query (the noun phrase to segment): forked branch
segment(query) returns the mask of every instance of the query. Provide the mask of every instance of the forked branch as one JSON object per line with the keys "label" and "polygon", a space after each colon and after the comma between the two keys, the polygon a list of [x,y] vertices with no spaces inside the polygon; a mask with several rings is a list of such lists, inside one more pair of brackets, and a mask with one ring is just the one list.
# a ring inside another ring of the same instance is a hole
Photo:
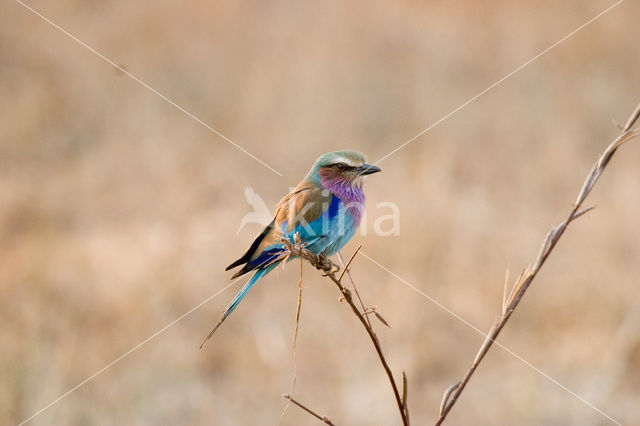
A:
{"label": "forked branch", "polygon": [[[409,426],[409,421],[408,408],[406,405],[406,376],[403,372],[403,387],[405,390],[402,397],[400,393],[392,372],[387,362],[378,339],[374,331],[367,318],[367,313],[360,310],[354,301],[351,291],[340,282],[345,272],[338,277],[336,276],[337,268],[333,265],[329,259],[324,256],[318,256],[313,254],[300,243],[293,244],[286,239],[282,239],[283,243],[288,247],[288,255],[298,256],[306,260],[319,270],[323,271],[325,275],[337,286],[343,297],[368,333],[370,338],[391,385],[396,403],[404,426]],[[355,252],[354,255],[350,260],[345,267],[346,270],[355,256]]]}
{"label": "forked branch", "polygon": [[545,238],[537,258],[517,279],[508,296],[503,297],[502,312],[488,333],[473,362],[463,379],[447,389],[444,394],[440,409],[440,414],[436,426],[442,424],[482,360],[509,319],[539,271],[555,247],[569,225],[575,220],[593,208],[581,210],[582,205],[611,159],[616,150],[624,143],[639,135],[633,128],[640,117],[640,103],[631,115],[626,124],[621,130],[621,134],[610,144],[596,162],[586,179],[579,193],[575,203],[564,221],[549,231]]}

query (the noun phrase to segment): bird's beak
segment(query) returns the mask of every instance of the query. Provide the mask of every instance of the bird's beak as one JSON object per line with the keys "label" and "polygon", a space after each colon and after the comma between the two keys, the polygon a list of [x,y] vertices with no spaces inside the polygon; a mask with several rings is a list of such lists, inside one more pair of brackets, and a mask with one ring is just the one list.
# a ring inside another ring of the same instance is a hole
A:
{"label": "bird's beak", "polygon": [[370,165],[365,163],[356,170],[359,172],[359,175],[367,175],[379,172],[382,170],[380,168],[374,165]]}

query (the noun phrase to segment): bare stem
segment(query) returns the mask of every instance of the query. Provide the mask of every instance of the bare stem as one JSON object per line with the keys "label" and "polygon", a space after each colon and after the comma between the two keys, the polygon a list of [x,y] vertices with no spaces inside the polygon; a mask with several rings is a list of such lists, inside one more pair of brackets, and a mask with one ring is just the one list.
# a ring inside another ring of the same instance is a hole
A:
{"label": "bare stem", "polygon": [[283,242],[287,247],[290,255],[298,256],[307,260],[315,267],[323,272],[337,286],[343,297],[359,320],[367,332],[372,342],[391,385],[398,409],[404,426],[409,426],[408,408],[404,404],[391,370],[387,362],[378,339],[373,329],[369,324],[364,313],[360,312],[354,301],[351,291],[342,284],[340,279],[335,275],[336,273],[334,266],[324,255],[317,256],[313,254],[305,248],[299,245],[295,245],[284,238]]}
{"label": "bare stem", "polygon": [[586,179],[571,210],[563,222],[549,231],[545,238],[537,258],[520,276],[516,281],[508,297],[503,304],[503,311],[490,330],[462,381],[456,383],[445,391],[438,420],[436,426],[441,425],[456,402],[482,360],[509,319],[539,271],[555,247],[569,224],[591,209],[581,210],[582,205],[615,152],[622,144],[638,135],[638,133],[632,129],[640,116],[640,103],[631,115],[621,133],[606,149],[596,162]]}
{"label": "bare stem", "polygon": [[297,401],[287,394],[283,394],[282,396],[289,401],[295,405],[299,407],[310,414],[326,424],[333,426],[336,426],[332,423],[330,419],[325,416],[321,416],[316,413],[307,407]]}
{"label": "bare stem", "polygon": [[[338,256],[343,266],[343,270],[338,279],[340,282],[345,273],[347,274],[363,312],[367,311],[358,291],[357,287],[351,275],[349,267],[351,263],[358,253],[362,246],[363,245],[359,245],[359,246],[346,264],[340,252],[339,251]],[[367,323],[372,329],[372,326],[368,316],[366,316]]]}
{"label": "bare stem", "polygon": [[[304,259],[300,258],[300,277],[298,285],[298,296],[295,319],[296,317],[295,327],[294,338],[292,346],[293,364],[293,374],[292,385],[291,390],[289,395],[293,395],[295,390],[297,379],[297,354],[296,347],[298,335],[299,328],[302,299],[303,270],[303,260]],[[284,417],[289,406],[289,402],[287,402],[281,414],[279,425],[281,424]]]}

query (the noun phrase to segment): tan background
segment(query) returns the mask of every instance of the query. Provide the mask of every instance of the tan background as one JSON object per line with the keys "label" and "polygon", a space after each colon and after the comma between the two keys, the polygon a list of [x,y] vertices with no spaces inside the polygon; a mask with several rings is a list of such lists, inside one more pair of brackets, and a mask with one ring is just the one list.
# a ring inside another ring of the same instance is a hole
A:
{"label": "tan background", "polygon": [[[236,236],[241,217],[250,210],[242,190],[251,185],[271,206],[304,175],[318,154],[349,146],[376,160],[609,6],[612,1],[428,2],[221,2],[31,1],[33,7],[283,173],[281,178],[10,0],[0,6],[0,424],[17,424],[224,286],[230,275],[222,269],[244,251],[260,228],[252,224]],[[639,4],[629,0],[379,165],[384,172],[368,179],[369,233],[353,239],[346,254],[363,242],[365,252],[474,325],[486,331],[500,308],[505,270],[510,263],[513,276],[535,256],[546,230],[564,217],[593,161],[616,132],[610,119],[625,120],[640,98]],[[205,349],[196,349],[237,287],[212,300],[32,421],[33,425],[277,424],[292,377],[292,343],[298,274],[295,264],[258,284]],[[640,306],[638,291],[640,243],[640,146],[631,143],[616,157],[589,201],[599,207],[569,230],[500,339],[506,346],[622,423],[640,422]],[[306,267],[297,368],[297,397],[341,425],[389,425],[398,422],[391,392],[366,335],[328,281]],[[377,328],[394,371],[408,370],[411,418],[416,425],[434,422],[443,390],[463,375],[483,337],[362,257],[353,268],[363,294],[394,327]],[[610,424],[608,420],[498,347],[493,349],[450,416],[451,425],[526,425]],[[381,201],[394,201],[401,209],[400,237],[379,237],[370,232]],[[284,419],[286,425],[315,424],[312,418],[292,406]]]}

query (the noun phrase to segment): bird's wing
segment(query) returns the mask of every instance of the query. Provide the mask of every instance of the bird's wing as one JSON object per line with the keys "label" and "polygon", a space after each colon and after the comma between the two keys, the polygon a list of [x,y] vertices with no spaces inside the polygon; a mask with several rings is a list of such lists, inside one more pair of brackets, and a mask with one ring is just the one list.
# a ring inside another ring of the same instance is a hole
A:
{"label": "bird's wing", "polygon": [[[272,220],[270,224],[266,226],[262,233],[258,235],[244,255],[228,266],[225,270],[229,270],[241,265],[245,265],[234,277],[240,274],[246,273],[255,268],[247,269],[247,263],[258,258],[262,252],[276,246],[277,240],[276,235],[280,235],[281,225],[277,221],[278,213],[280,210],[280,204],[294,195],[296,191],[295,190],[283,198],[279,204],[276,214],[276,218]],[[252,188],[247,186],[245,189],[245,195],[248,201],[252,204],[254,192]]]}
{"label": "bird's wing", "polygon": [[254,270],[264,268],[282,259],[286,253],[286,248],[281,241],[282,238],[287,238],[292,241],[295,234],[299,234],[302,242],[314,246],[314,252],[320,253],[324,247],[330,243],[330,239],[325,237],[323,227],[328,222],[322,218],[324,212],[330,213],[337,199],[313,182],[303,181],[290,193],[279,202],[274,219],[254,241],[245,254],[239,259],[227,267],[227,271],[237,266],[244,265],[234,276],[234,278]]}
{"label": "bird's wing", "polygon": [[303,181],[294,192],[286,197],[280,202],[275,221],[275,226],[280,227],[283,235],[292,240],[295,235],[299,233],[301,241],[314,253],[321,254],[327,246],[332,243],[332,224],[332,220],[338,212],[340,200],[313,182]]}
{"label": "bird's wing", "polygon": [[244,255],[234,262],[228,266],[225,270],[229,270],[238,266],[245,264],[251,260],[256,257],[256,253],[260,253],[263,249],[263,242],[269,235],[273,233],[274,227],[274,221],[272,221],[256,238]]}
{"label": "bird's wing", "polygon": [[287,254],[287,250],[283,243],[277,243],[259,252],[256,251],[256,257],[250,260],[238,271],[231,277],[233,279],[252,271],[257,270],[262,270],[279,262],[285,258]]}
{"label": "bird's wing", "polygon": [[[277,208],[275,222],[277,228],[279,226],[283,233],[291,236],[300,230],[299,228],[317,222],[325,211],[329,209],[333,196],[323,188],[313,182],[303,181],[289,194],[280,201]],[[300,234],[304,242],[305,236]]]}

